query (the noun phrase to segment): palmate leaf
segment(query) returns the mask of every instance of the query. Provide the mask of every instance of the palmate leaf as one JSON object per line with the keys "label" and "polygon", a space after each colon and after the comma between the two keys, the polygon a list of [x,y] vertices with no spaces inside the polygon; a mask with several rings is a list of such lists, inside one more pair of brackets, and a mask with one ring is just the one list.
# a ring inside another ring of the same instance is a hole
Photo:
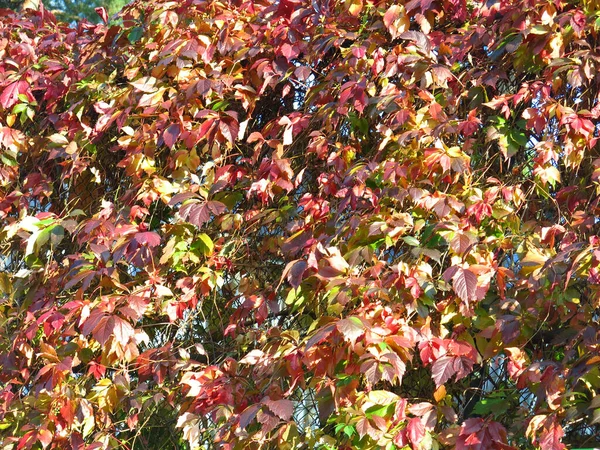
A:
{"label": "palmate leaf", "polygon": [[195,225],[200,228],[211,219],[211,216],[218,216],[226,211],[226,206],[222,202],[216,201],[211,201],[189,200],[180,208],[179,212],[182,218]]}
{"label": "palmate leaf", "polygon": [[444,385],[448,380],[454,376],[456,376],[456,380],[463,378],[469,374],[473,368],[474,362],[472,359],[462,356],[442,356],[433,363],[432,368],[432,377],[437,387]]}

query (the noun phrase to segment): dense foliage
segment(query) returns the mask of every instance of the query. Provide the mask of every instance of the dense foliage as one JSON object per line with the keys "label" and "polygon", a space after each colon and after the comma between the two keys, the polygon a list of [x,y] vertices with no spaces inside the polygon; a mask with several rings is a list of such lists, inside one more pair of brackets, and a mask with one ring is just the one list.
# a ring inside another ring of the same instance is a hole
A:
{"label": "dense foliage", "polygon": [[600,3],[596,1],[347,0],[167,1],[135,1],[112,23],[100,8],[101,24],[61,25],[49,11],[0,12],[0,440],[3,448],[119,448],[526,449],[561,450],[567,445],[594,446],[600,429],[600,340],[599,136]]}
{"label": "dense foliage", "polygon": [[[128,2],[125,0],[46,0],[43,4],[46,9],[51,11],[55,15],[57,19],[71,23],[82,19],[86,19],[95,22],[99,22],[100,18],[94,10],[99,7],[104,7],[109,15],[116,14]],[[39,9],[40,0],[0,0],[0,8],[8,8],[18,10],[25,8]]]}

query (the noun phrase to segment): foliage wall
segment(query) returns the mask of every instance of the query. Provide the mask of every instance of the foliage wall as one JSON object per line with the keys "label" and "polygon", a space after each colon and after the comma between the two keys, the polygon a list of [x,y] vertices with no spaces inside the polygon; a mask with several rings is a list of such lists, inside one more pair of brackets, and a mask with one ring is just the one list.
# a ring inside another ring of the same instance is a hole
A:
{"label": "foliage wall", "polygon": [[0,24],[0,441],[5,449],[189,448],[456,449],[563,449],[567,446],[595,446],[600,428],[600,240],[598,230],[600,163],[599,133],[600,1],[343,0],[134,1],[114,23],[99,9],[102,23],[67,27],[42,8],[22,15],[3,9]]}

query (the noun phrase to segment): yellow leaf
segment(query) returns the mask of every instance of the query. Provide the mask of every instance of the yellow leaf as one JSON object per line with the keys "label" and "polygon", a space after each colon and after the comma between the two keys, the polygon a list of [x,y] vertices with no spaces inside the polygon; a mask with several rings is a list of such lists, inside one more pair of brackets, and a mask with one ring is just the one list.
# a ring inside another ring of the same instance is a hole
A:
{"label": "yellow leaf", "polygon": [[363,4],[362,0],[348,0],[348,10],[351,15],[355,17],[359,15],[362,10],[363,6]]}
{"label": "yellow leaf", "polygon": [[444,399],[446,395],[446,390],[445,385],[441,385],[440,387],[435,390],[434,394],[434,398],[438,403]]}
{"label": "yellow leaf", "polygon": [[524,275],[528,275],[540,268],[544,265],[548,258],[547,256],[546,256],[537,249],[534,248],[529,250],[525,256],[521,261],[521,267],[522,265],[521,273]]}
{"label": "yellow leaf", "polygon": [[561,57],[564,51],[563,44],[563,38],[561,33],[555,33],[549,42],[549,45],[551,52],[549,56],[552,59]]}

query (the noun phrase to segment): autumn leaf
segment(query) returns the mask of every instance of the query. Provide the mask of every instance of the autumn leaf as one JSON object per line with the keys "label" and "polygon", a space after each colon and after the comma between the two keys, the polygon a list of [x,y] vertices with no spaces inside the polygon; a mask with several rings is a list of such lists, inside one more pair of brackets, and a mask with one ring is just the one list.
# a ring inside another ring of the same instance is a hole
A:
{"label": "autumn leaf", "polygon": [[176,124],[172,124],[168,127],[167,127],[163,133],[163,139],[166,146],[170,149],[174,146],[178,139],[180,135],[180,125]]}
{"label": "autumn leaf", "polygon": [[12,83],[5,87],[0,95],[0,105],[5,109],[11,108],[14,105],[19,101],[19,96],[24,95],[28,101],[34,101],[35,99],[31,93],[29,83],[23,80],[19,80]]}
{"label": "autumn leaf", "polygon": [[443,356],[435,361],[432,366],[432,376],[437,388],[443,385],[456,373],[454,365],[455,358],[450,356]]}
{"label": "autumn leaf", "polygon": [[454,291],[466,304],[477,299],[476,291],[478,279],[474,273],[467,268],[458,267],[455,273],[452,277]]}
{"label": "autumn leaf", "polygon": [[248,407],[240,414],[239,419],[239,425],[241,429],[246,429],[249,424],[255,419],[256,415],[259,410],[261,406],[259,404],[255,404]]}
{"label": "autumn leaf", "polygon": [[141,245],[146,245],[150,247],[155,247],[160,245],[160,235],[154,232],[139,232],[141,233],[136,233],[134,237],[137,242]]}
{"label": "autumn leaf", "polygon": [[338,448],[402,448],[513,449],[512,445],[557,450],[599,433],[597,392],[600,276],[598,118],[598,15],[593,2],[538,2],[514,0],[484,2],[416,0],[397,2],[279,0],[262,2],[133,2],[119,12],[106,9],[85,21],[30,1],[0,16],[0,379],[0,441],[9,447],[61,449],[165,444],[165,439],[190,447],[287,448],[322,445]]}
{"label": "autumn leaf", "polygon": [[365,332],[365,326],[361,320],[357,317],[350,317],[341,320],[337,322],[336,327],[342,334],[344,338],[354,344],[358,338],[362,336]]}
{"label": "autumn leaf", "polygon": [[283,420],[286,421],[290,419],[292,415],[294,410],[294,406],[293,402],[287,399],[273,400],[267,399],[262,402],[274,413]]}
{"label": "autumn leaf", "polygon": [[179,212],[182,218],[186,220],[200,228],[211,219],[211,215],[219,216],[226,210],[226,206],[222,202],[216,201],[210,201],[202,202],[198,200],[187,201],[180,209]]}
{"label": "autumn leaf", "polygon": [[563,450],[567,448],[562,442],[562,439],[564,435],[564,432],[560,424],[554,421],[552,421],[547,429],[545,426],[540,436],[540,446],[542,450]]}
{"label": "autumn leaf", "polygon": [[391,35],[392,39],[396,39],[400,34],[408,30],[410,26],[410,20],[406,13],[403,5],[392,5],[386,12],[384,15],[383,20],[384,23]]}
{"label": "autumn leaf", "polygon": [[141,92],[148,93],[154,93],[157,89],[156,85],[158,80],[150,75],[146,77],[142,77],[130,83],[136,90]]}
{"label": "autumn leaf", "polygon": [[469,374],[472,370],[474,362],[473,360],[467,357],[443,356],[433,362],[432,369],[432,377],[435,383],[438,388],[446,383],[451,378],[456,374],[456,380],[463,378]]}
{"label": "autumn leaf", "polygon": [[283,271],[282,278],[285,277],[290,284],[294,288],[298,288],[302,281],[302,277],[306,270],[309,265],[303,260],[294,260],[289,263]]}

